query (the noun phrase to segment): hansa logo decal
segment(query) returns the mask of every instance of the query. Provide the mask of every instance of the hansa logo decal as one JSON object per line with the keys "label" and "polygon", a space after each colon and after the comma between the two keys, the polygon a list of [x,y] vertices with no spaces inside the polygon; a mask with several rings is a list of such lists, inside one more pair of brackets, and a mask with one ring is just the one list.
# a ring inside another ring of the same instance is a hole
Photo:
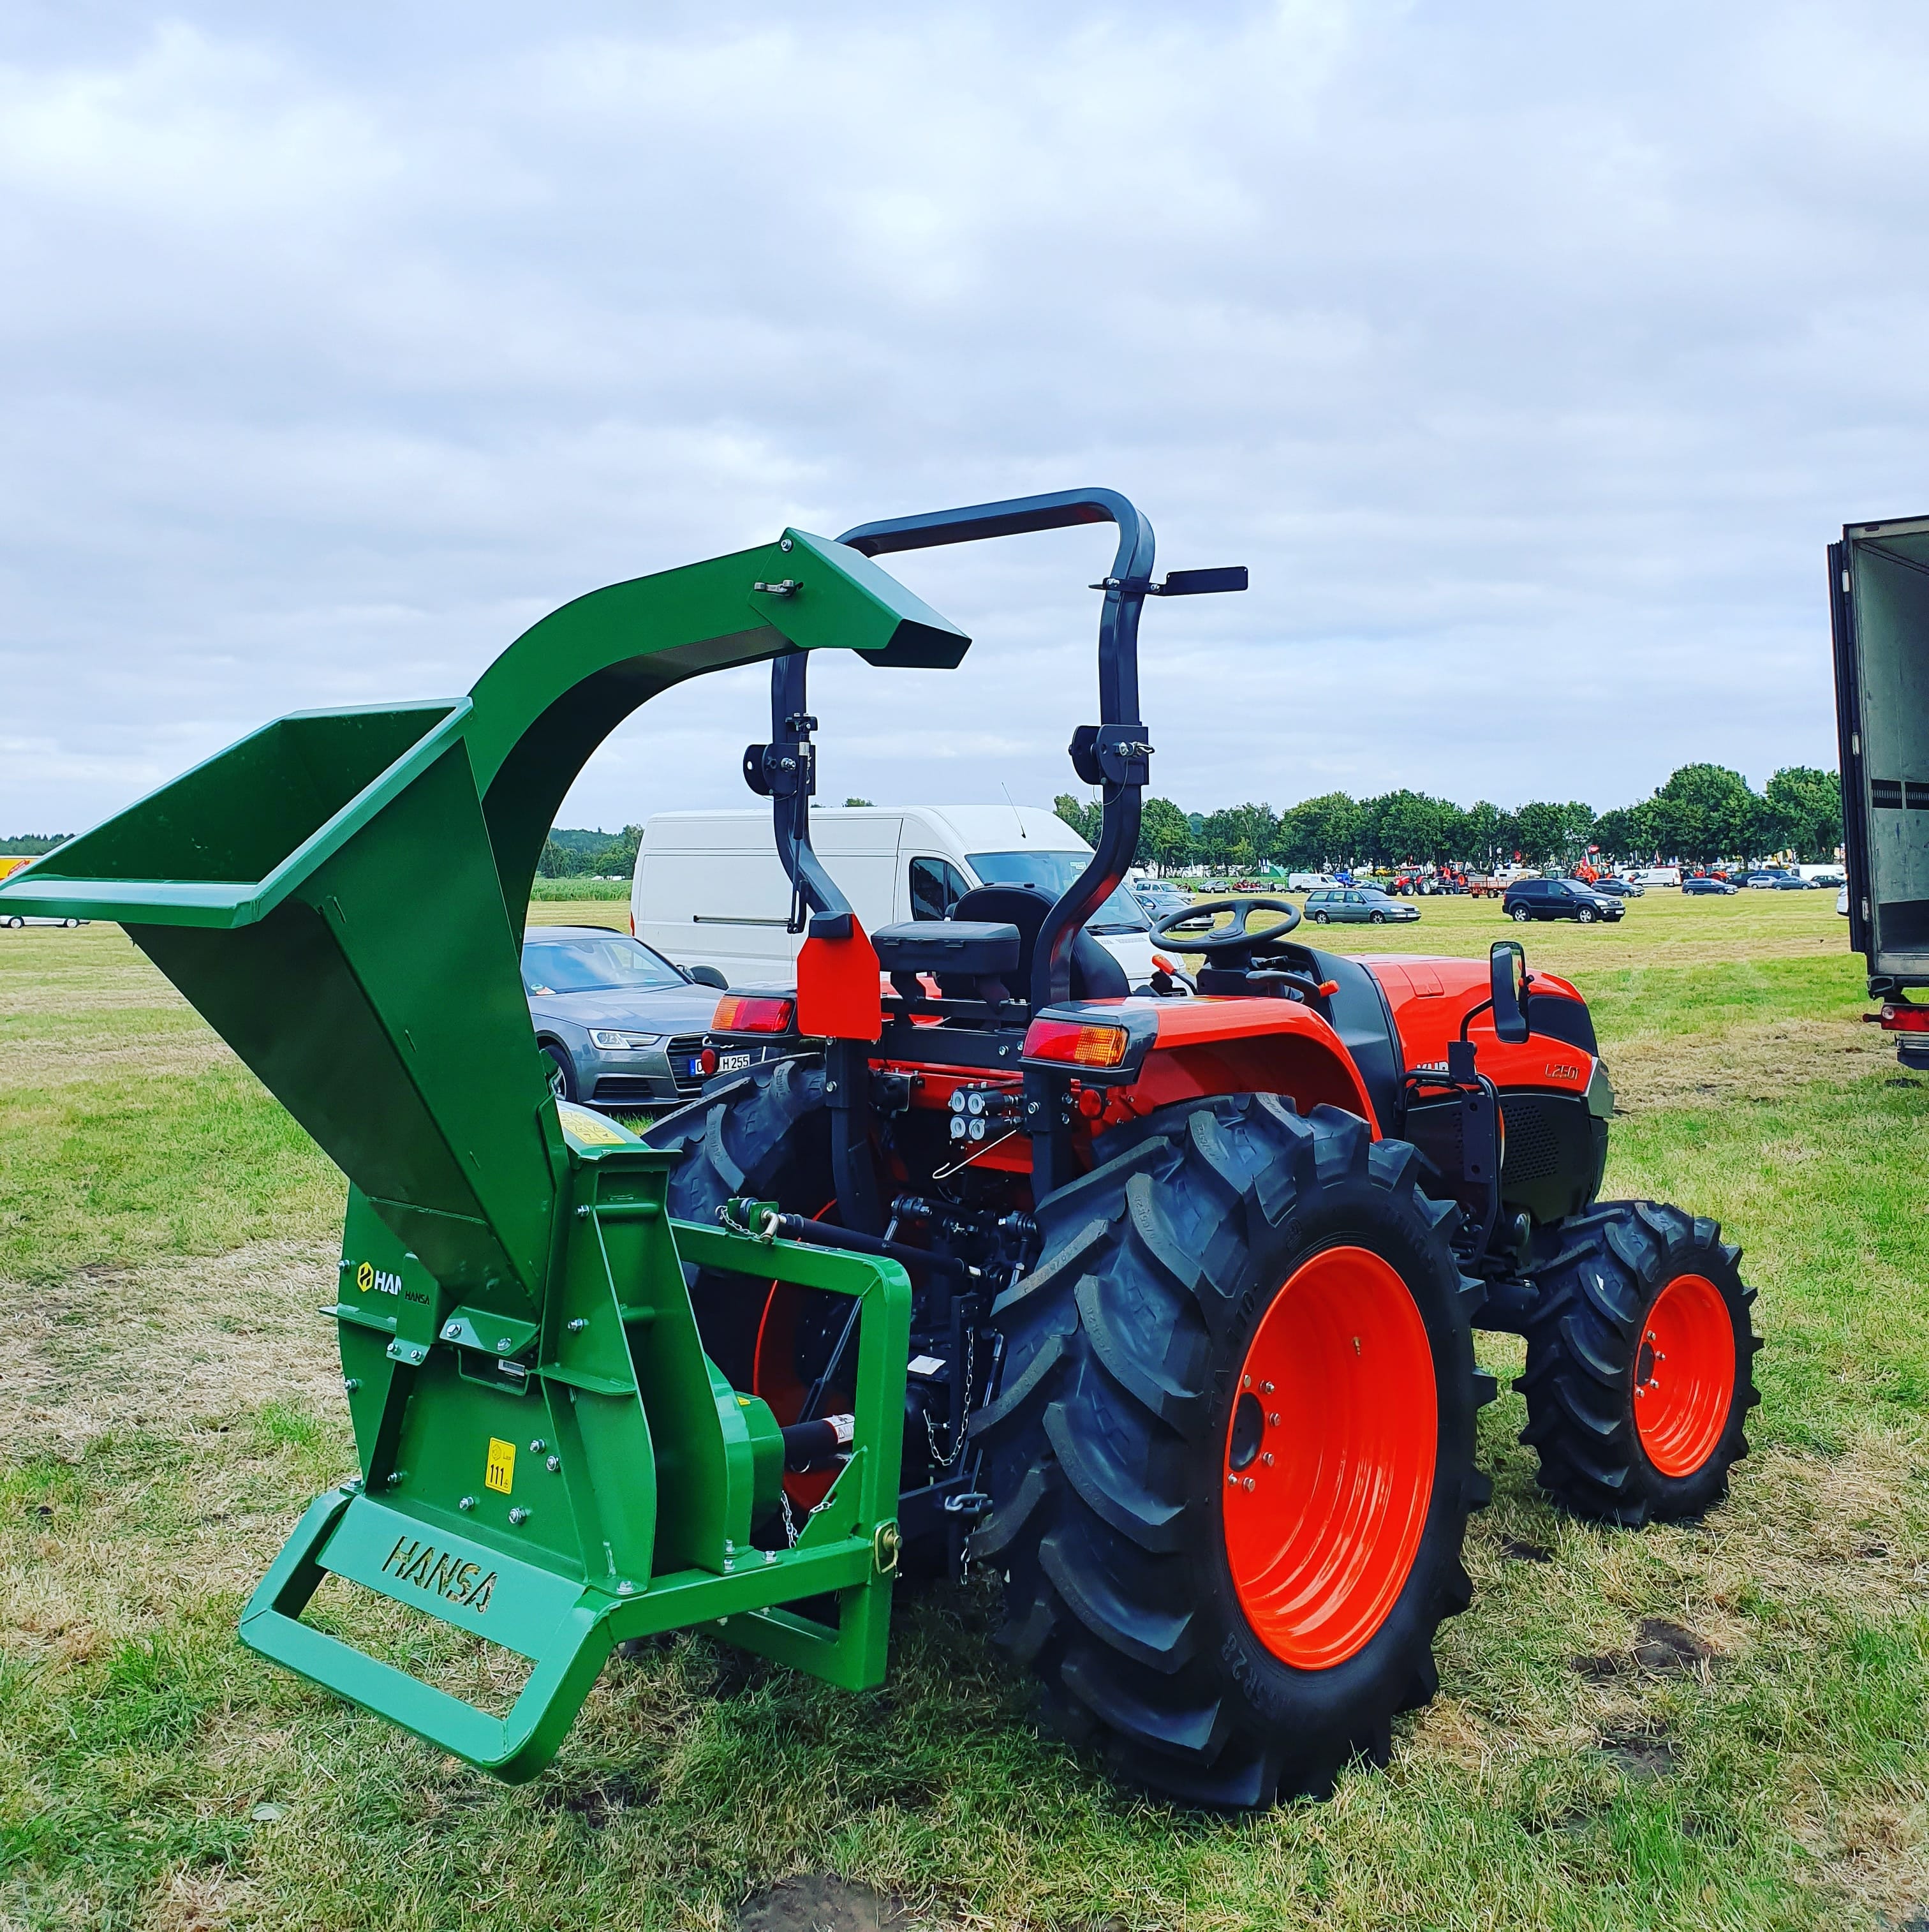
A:
{"label": "hansa logo decal", "polygon": [[484,1574],[478,1564],[404,1535],[399,1538],[381,1567],[383,1572],[480,1614],[487,1612],[499,1574],[493,1570]]}

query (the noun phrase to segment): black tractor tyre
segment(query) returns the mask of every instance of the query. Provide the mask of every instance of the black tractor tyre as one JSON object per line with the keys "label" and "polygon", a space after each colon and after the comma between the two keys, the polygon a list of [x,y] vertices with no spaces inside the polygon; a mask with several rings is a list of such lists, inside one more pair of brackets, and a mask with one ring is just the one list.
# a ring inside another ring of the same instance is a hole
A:
{"label": "black tractor tyre", "polygon": [[[831,1167],[823,1069],[821,1062],[785,1058],[711,1082],[701,1096],[657,1121],[643,1136],[648,1144],[683,1154],[668,1179],[667,1207],[671,1216],[714,1226],[719,1208],[736,1196],[775,1202],[786,1211],[814,1216],[836,1193]],[[735,1388],[750,1389],[760,1304],[746,1289],[742,1277],[690,1270],[692,1298],[705,1349]]]}
{"label": "black tractor tyre", "polygon": [[552,1094],[559,1101],[576,1102],[577,1096],[573,1064],[566,1049],[553,1042],[547,1041],[541,1043],[541,1051],[550,1064],[549,1085]]}
{"label": "black tractor tyre", "polygon": [[[999,1393],[975,1419],[993,1507],[974,1538],[972,1555],[1003,1573],[1006,1618],[998,1641],[1038,1679],[1046,1728],[1101,1753],[1123,1777],[1187,1804],[1245,1810],[1303,1793],[1324,1796],[1349,1759],[1388,1762],[1392,1718],[1428,1703],[1439,1686],[1431,1646],[1437,1625],[1471,1600],[1461,1554],[1467,1513],[1491,1494],[1473,1463],[1475,1414],[1495,1386],[1475,1367],[1469,1321],[1485,1291],[1460,1272],[1447,1239],[1456,1210],[1419,1192],[1420,1155],[1405,1142],[1374,1141],[1358,1117],[1324,1106],[1304,1118],[1272,1095],[1235,1095],[1178,1104],[1104,1137],[1104,1164],[1046,1198],[1036,1211],[1044,1240],[1039,1263],[993,1305],[1006,1346]],[[1262,1640],[1244,1610],[1226,1545],[1228,1474],[1241,1466],[1235,1424],[1252,1339],[1296,1270],[1329,1248],[1362,1246],[1391,1265],[1418,1314],[1435,1382],[1438,1438],[1415,1552],[1388,1608],[1358,1648],[1325,1669],[1295,1668]]]}
{"label": "black tractor tyre", "polygon": [[[1529,1270],[1539,1291],[1526,1326],[1526,1371],[1514,1385],[1526,1396],[1529,1421],[1520,1439],[1538,1451],[1539,1484],[1559,1506],[1586,1518],[1626,1526],[1695,1518],[1726,1496],[1730,1466],[1750,1451],[1744,1431],[1748,1412],[1760,1402],[1752,1365],[1763,1342],[1752,1333],[1750,1310],[1757,1292],[1740,1278],[1740,1248],[1722,1243],[1718,1224],[1670,1205],[1636,1201],[1605,1203],[1540,1232]],[[1690,1284],[1670,1299],[1691,1299],[1717,1334],[1724,1327],[1733,1345],[1732,1390],[1724,1413],[1709,1412],[1667,1450],[1643,1432],[1645,1400],[1669,1394],[1676,1368],[1655,1354],[1655,1310],[1685,1278]],[[1693,1287],[1693,1277],[1710,1286],[1713,1297]]]}

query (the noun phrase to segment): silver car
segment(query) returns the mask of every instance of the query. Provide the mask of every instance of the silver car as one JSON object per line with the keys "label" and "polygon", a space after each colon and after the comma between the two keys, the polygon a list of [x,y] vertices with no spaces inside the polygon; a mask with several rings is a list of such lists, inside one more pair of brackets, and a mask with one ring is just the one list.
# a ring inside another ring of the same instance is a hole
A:
{"label": "silver car", "polygon": [[[532,927],[526,932],[522,953],[523,976],[538,1043],[550,1064],[550,1088],[557,1097],[607,1109],[664,1109],[698,1094],[711,1072],[736,1070],[722,1061],[707,1070],[703,1064],[704,1035],[711,1025],[724,978],[708,966],[685,970],[628,935],[604,927]],[[738,1055],[744,1066],[762,1054],[753,1052]]]}
{"label": "silver car", "polygon": [[1337,886],[1313,891],[1306,901],[1306,915],[1313,923],[1362,922],[1375,925],[1418,921],[1421,916],[1420,908],[1395,899],[1376,888],[1361,886]]}

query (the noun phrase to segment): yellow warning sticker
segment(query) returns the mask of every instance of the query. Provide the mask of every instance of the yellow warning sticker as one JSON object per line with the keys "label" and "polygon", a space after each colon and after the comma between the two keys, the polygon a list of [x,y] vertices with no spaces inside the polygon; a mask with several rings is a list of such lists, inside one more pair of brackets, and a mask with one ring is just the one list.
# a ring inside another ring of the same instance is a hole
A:
{"label": "yellow warning sticker", "polygon": [[577,1142],[588,1145],[623,1145],[636,1138],[604,1117],[584,1108],[565,1102],[559,1104],[559,1115],[565,1132]]}
{"label": "yellow warning sticker", "polygon": [[495,1438],[489,1442],[485,1475],[485,1485],[488,1489],[505,1494],[511,1492],[516,1451],[514,1444]]}

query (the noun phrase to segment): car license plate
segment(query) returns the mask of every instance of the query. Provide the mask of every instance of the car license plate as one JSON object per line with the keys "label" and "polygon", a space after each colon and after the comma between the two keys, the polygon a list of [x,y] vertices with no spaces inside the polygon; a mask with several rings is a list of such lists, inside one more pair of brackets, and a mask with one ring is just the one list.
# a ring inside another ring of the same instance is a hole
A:
{"label": "car license plate", "polygon": [[[752,1055],[747,1052],[720,1053],[717,1056],[715,1071],[720,1074],[733,1072],[747,1070],[752,1064]],[[700,1058],[693,1057],[689,1060],[688,1069],[690,1077],[702,1077],[704,1071]]]}

